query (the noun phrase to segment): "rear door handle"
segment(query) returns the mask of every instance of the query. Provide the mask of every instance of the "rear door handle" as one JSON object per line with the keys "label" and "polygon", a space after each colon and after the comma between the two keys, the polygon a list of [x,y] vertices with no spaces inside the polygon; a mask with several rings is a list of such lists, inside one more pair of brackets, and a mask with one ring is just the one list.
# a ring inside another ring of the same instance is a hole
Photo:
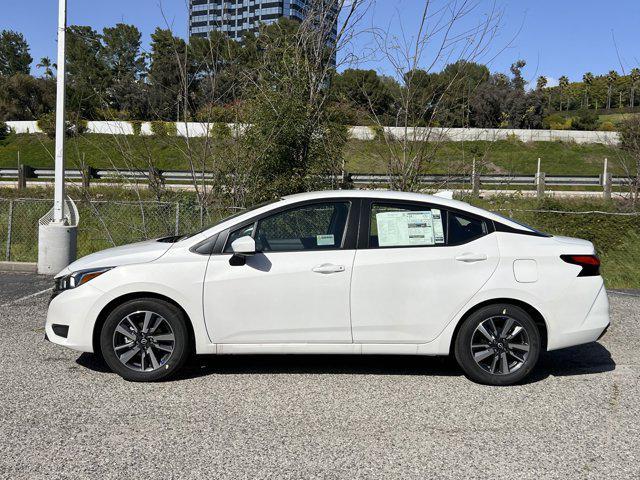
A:
{"label": "rear door handle", "polygon": [[326,264],[322,264],[317,266],[312,269],[313,272],[323,274],[328,274],[344,272],[345,270],[345,266],[341,265]]}
{"label": "rear door handle", "polygon": [[458,261],[466,263],[473,263],[482,261],[486,261],[488,258],[486,254],[466,253],[465,253],[455,257],[456,262],[457,261]]}

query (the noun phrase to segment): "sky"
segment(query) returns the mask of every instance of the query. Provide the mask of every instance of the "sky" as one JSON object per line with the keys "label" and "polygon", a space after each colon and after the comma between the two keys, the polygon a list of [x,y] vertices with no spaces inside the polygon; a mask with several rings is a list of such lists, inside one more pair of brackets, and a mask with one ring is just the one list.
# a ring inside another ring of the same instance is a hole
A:
{"label": "sky", "polygon": [[[498,35],[494,38],[488,51],[480,60],[488,62],[492,71],[508,73],[509,67],[517,58],[527,60],[524,77],[534,83],[538,75],[548,76],[551,86],[561,75],[566,75],[572,80],[579,81],[584,73],[604,74],[613,69],[621,73],[640,64],[640,0],[612,0],[606,3],[599,0],[469,0],[480,4],[461,24],[461,28],[481,19],[494,3],[503,14]],[[149,36],[157,26],[170,27],[178,36],[187,36],[187,0],[68,0],[69,24],[89,25],[98,30],[120,22],[135,24],[142,32],[146,49],[150,40]],[[48,56],[55,61],[56,47],[57,0],[0,0],[0,28],[22,31],[30,45],[35,67],[41,57]],[[424,0],[375,0],[360,23],[363,30],[379,29],[401,38],[410,39],[415,36]],[[393,73],[390,62],[381,55],[376,43],[368,33],[362,33],[354,39],[349,51],[365,55],[368,59],[348,66],[371,67],[389,74]]]}

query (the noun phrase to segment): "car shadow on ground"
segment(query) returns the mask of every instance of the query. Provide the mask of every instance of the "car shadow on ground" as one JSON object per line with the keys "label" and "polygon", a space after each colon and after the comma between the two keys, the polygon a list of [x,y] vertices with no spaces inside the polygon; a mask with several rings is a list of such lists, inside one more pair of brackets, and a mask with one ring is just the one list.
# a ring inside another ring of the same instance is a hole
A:
{"label": "car shadow on ground", "polygon": [[[275,374],[348,375],[413,375],[436,376],[461,376],[462,372],[452,357],[441,357],[374,355],[357,356],[353,355],[248,355],[210,356],[196,356],[188,362],[184,369],[173,378],[174,381],[186,380],[211,375]],[[601,373],[614,370],[616,365],[608,349],[599,343],[592,343],[543,354],[536,368],[523,383],[535,383],[552,376],[560,377]],[[99,355],[83,354],[77,360],[78,364],[91,370],[102,373],[111,372]]]}

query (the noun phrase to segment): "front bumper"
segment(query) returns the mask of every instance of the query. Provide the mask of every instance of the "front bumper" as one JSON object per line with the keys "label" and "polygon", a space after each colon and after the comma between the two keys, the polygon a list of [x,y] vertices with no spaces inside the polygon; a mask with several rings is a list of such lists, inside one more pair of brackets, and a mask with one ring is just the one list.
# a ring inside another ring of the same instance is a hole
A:
{"label": "front bumper", "polygon": [[[77,351],[93,353],[93,332],[97,316],[95,308],[104,293],[88,283],[75,289],[65,291],[53,297],[50,302],[45,327],[45,338],[51,342]],[[67,338],[57,335],[54,331],[53,325],[68,326]]]}

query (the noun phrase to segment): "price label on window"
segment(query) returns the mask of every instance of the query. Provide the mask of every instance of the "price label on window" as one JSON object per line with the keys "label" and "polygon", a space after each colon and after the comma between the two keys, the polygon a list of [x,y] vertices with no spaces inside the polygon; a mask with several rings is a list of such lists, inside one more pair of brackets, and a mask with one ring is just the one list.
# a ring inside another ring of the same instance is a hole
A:
{"label": "price label on window", "polygon": [[[436,244],[436,236],[434,233],[434,218],[431,211],[405,211],[401,212],[385,212],[376,214],[376,218],[378,234],[378,243],[380,247],[407,246],[427,246]],[[440,231],[442,228],[442,222],[440,218]],[[444,242],[444,237],[441,232],[442,242]]]}

